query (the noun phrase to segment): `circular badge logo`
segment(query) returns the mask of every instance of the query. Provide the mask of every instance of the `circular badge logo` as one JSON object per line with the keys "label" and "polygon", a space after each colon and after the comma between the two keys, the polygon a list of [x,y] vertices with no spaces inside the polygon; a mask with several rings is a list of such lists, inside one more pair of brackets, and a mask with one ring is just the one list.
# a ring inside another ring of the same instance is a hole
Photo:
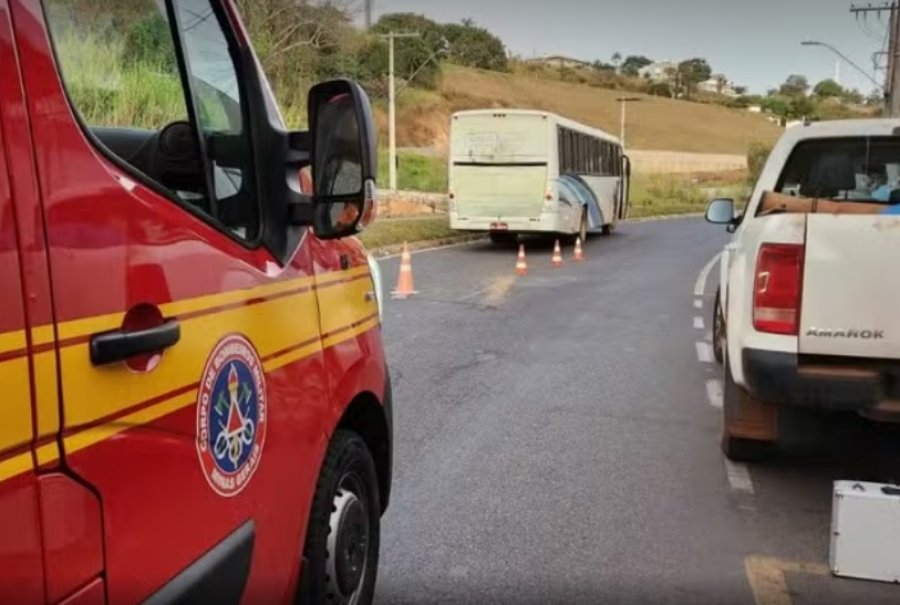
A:
{"label": "circular badge logo", "polygon": [[267,405],[265,376],[259,357],[250,342],[240,335],[229,335],[219,342],[210,355],[202,375],[197,404],[197,451],[203,472],[212,489],[221,496],[230,497],[236,495],[246,487],[260,463],[264,445],[267,425]]}

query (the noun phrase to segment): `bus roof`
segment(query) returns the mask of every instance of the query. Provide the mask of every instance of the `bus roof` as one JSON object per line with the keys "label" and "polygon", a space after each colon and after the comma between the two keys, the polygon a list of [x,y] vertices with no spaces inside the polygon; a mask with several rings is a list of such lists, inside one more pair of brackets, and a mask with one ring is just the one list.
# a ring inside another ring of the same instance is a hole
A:
{"label": "bus roof", "polygon": [[616,144],[620,144],[619,139],[602,130],[586,125],[551,112],[538,110],[509,108],[496,108],[492,109],[480,109],[459,111],[453,114],[453,120],[460,117],[475,116],[496,115],[497,117],[509,115],[526,116],[538,116],[548,118],[558,125],[563,126],[572,130],[592,135],[596,137]]}

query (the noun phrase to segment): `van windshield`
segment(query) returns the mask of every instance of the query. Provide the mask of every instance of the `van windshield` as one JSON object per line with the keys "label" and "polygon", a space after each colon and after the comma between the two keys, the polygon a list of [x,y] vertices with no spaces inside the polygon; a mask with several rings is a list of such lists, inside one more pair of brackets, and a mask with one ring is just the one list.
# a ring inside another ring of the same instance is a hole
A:
{"label": "van windshield", "polygon": [[821,139],[802,142],[796,146],[786,164],[775,192],[801,197],[850,201],[893,203],[900,202],[900,139],[889,137],[853,137],[849,138]]}

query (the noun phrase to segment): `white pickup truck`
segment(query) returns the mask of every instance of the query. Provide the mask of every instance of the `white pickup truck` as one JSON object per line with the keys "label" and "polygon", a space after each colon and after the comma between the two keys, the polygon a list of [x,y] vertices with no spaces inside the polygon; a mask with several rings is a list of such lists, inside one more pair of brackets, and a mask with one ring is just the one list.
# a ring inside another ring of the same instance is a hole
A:
{"label": "white pickup truck", "polygon": [[788,441],[815,423],[816,414],[851,410],[875,421],[900,421],[900,120],[873,119],[814,123],[788,129],[772,151],[742,215],[736,214],[734,200],[715,199],[707,206],[707,221],[727,225],[734,236],[723,252],[720,264],[720,284],[716,299],[713,336],[717,358],[723,363],[725,379],[722,449],[733,460],[756,460],[772,451],[776,443]]}

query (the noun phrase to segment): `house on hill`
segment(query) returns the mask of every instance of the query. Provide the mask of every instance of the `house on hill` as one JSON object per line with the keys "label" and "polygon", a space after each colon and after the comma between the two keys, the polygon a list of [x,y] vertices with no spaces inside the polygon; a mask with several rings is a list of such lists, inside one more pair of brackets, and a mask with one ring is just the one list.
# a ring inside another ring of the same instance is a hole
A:
{"label": "house on hill", "polygon": [[528,60],[527,63],[532,64],[558,68],[590,68],[591,64],[588,62],[573,58],[559,55],[549,55],[551,56],[539,57]]}
{"label": "house on hill", "polygon": [[678,69],[678,64],[673,61],[656,61],[638,70],[639,76],[655,83],[669,82],[671,78],[671,74]]}
{"label": "house on hill", "polygon": [[723,74],[715,74],[706,80],[697,84],[697,89],[701,91],[714,94],[718,94],[734,98],[740,96],[735,90],[733,85]]}

